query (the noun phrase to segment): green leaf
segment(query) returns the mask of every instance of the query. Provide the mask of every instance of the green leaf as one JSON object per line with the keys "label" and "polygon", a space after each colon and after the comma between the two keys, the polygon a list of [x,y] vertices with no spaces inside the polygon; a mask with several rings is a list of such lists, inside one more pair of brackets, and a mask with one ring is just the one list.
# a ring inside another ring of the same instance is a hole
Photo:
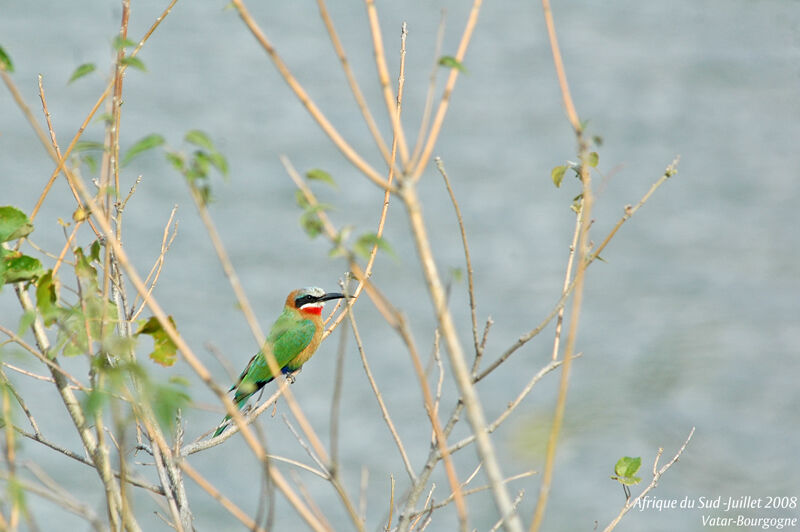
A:
{"label": "green leaf", "polygon": [[303,228],[310,238],[314,238],[320,234],[324,227],[317,213],[328,210],[332,207],[326,204],[318,204],[315,206],[306,208],[300,219],[300,223]]}
{"label": "green leaf", "polygon": [[87,166],[91,174],[96,174],[98,170],[98,165],[97,161],[94,156],[86,154],[80,155],[80,160]]}
{"label": "green leaf", "polygon": [[442,56],[438,61],[438,65],[448,68],[453,68],[463,73],[468,73],[467,69],[466,69],[462,63],[452,56]]}
{"label": "green leaf", "polygon": [[[177,359],[177,348],[174,343],[155,316],[153,316],[146,321],[134,335],[146,334],[152,337],[154,341],[154,348],[149,356],[155,362],[165,367],[172,366]],[[168,316],[167,318],[174,328],[175,323],[172,317]]]}
{"label": "green leaf", "polygon": [[185,136],[185,141],[212,152],[217,152],[210,138],[207,134],[200,130],[192,130],[187,132]]}
{"label": "green leaf", "polygon": [[25,213],[12,206],[4,206],[0,208],[0,242],[5,242],[18,239],[28,235],[35,229]]}
{"label": "green leaf", "polygon": [[208,155],[209,162],[221,173],[224,178],[228,178],[228,166],[227,159],[221,154],[217,152],[213,152]]}
{"label": "green leaf", "polygon": [[316,168],[311,170],[306,173],[306,177],[310,180],[315,180],[322,181],[334,187],[338,187],[335,181],[329,173],[324,170]]}
{"label": "green leaf", "polygon": [[295,199],[298,206],[302,209],[307,209],[310,205],[308,201],[305,196],[301,190],[295,190]]}
{"label": "green leaf", "polygon": [[323,229],[323,225],[319,218],[311,212],[305,211],[301,217],[300,222],[302,227],[309,237],[313,239],[321,233]]}
{"label": "green leaf", "polygon": [[93,417],[100,412],[102,408],[107,401],[108,395],[105,391],[94,388],[90,390],[83,402],[84,409],[88,417]]}
{"label": "green leaf", "polygon": [[78,152],[89,151],[94,150],[101,151],[105,150],[104,144],[99,142],[93,141],[78,141],[75,145],[73,151],[77,153]]}
{"label": "green leaf", "polygon": [[378,249],[384,251],[393,256],[395,256],[393,249],[386,240],[374,233],[368,233],[359,237],[353,246],[353,251],[365,258],[368,258],[374,246],[377,246]]}
{"label": "green leaf", "polygon": [[558,166],[554,167],[551,171],[551,177],[555,186],[558,188],[560,187],[563,180],[564,175],[566,171],[569,167],[569,165]]}
{"label": "green leaf", "polygon": [[113,120],[113,115],[110,113],[103,113],[97,115],[93,122],[104,122],[107,124],[111,124]]}
{"label": "green leaf", "polygon": [[599,156],[597,152],[591,152],[587,155],[586,160],[586,164],[591,167],[596,167],[599,161]]}
{"label": "green leaf", "polygon": [[14,72],[13,64],[9,56],[1,46],[0,48],[0,69],[4,70],[10,73]]}
{"label": "green leaf", "polygon": [[190,167],[191,168],[187,174],[187,178],[191,180],[202,178],[208,178],[209,170],[211,166],[210,156],[204,151],[198,150],[194,152],[194,158],[191,160]]}
{"label": "green leaf", "polygon": [[90,259],[99,263],[102,262],[100,256],[101,248],[101,244],[99,238],[92,243],[90,250],[90,256],[89,254]]}
{"label": "green leaf", "polygon": [[170,427],[174,424],[177,411],[189,404],[191,400],[189,395],[179,381],[175,381],[171,379],[171,383],[166,385],[155,385],[151,393],[153,411],[160,424],[164,427]]}
{"label": "green leaf", "polygon": [[576,214],[580,212],[582,207],[583,201],[583,194],[582,192],[573,198],[573,199],[572,203],[570,207]]}
{"label": "green leaf", "polygon": [[125,57],[119,62],[123,65],[132,67],[142,71],[146,73],[147,70],[144,64],[141,60],[136,57]]}
{"label": "green leaf", "polygon": [[96,269],[91,265],[89,259],[84,254],[82,248],[79,247],[75,249],[74,254],[76,259],[76,263],[74,269],[77,276],[82,280],[88,281],[92,284],[96,285],[97,275]]}
{"label": "green leaf", "polygon": [[93,63],[84,63],[77,67],[68,80],[68,85],[74,81],[95,71],[96,67]]}
{"label": "green leaf", "polygon": [[36,278],[44,272],[41,262],[37,259],[17,252],[13,252],[5,255],[0,262],[0,278],[3,284],[26,281]]}
{"label": "green leaf", "polygon": [[36,306],[43,318],[46,326],[53,324],[56,320],[59,313],[59,309],[57,305],[58,295],[58,279],[53,279],[52,275],[53,271],[49,270],[39,278],[36,284]]}
{"label": "green leaf", "polygon": [[18,336],[23,336],[27,331],[29,327],[33,324],[36,318],[36,313],[32,310],[23,313],[20,319],[17,332]]}
{"label": "green leaf", "polygon": [[617,461],[614,468],[615,475],[610,478],[616,480],[624,485],[634,485],[640,482],[641,478],[635,476],[641,465],[641,457],[632,457],[624,456]]}
{"label": "green leaf", "polygon": [[136,46],[137,43],[127,38],[123,38],[119,35],[116,35],[112,42],[113,49],[118,51],[125,48],[132,47]]}
{"label": "green leaf", "polygon": [[183,155],[177,152],[167,151],[165,155],[167,160],[171,163],[174,169],[182,173],[185,168],[185,159]]}
{"label": "green leaf", "polygon": [[138,141],[130,148],[128,150],[121,162],[122,167],[126,165],[135,157],[145,151],[161,146],[166,142],[163,136],[156,134],[151,134],[144,137]]}

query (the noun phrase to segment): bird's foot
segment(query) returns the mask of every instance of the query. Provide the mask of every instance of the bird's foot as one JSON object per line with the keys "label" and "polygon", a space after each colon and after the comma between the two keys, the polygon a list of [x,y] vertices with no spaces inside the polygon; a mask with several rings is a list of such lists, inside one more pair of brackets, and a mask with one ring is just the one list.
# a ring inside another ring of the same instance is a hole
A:
{"label": "bird's foot", "polygon": [[302,370],[300,369],[292,370],[284,369],[284,375],[289,384],[293,384],[295,383],[297,374]]}

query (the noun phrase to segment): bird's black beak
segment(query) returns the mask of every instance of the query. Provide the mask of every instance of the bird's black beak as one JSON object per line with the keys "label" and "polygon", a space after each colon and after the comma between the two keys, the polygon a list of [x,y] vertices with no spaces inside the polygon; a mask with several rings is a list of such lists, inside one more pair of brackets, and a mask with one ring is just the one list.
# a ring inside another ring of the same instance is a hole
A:
{"label": "bird's black beak", "polygon": [[339,299],[349,297],[353,297],[351,296],[346,296],[344,295],[345,294],[332,292],[333,293],[327,293],[322,296],[319,297],[317,301],[322,302],[335,299]]}

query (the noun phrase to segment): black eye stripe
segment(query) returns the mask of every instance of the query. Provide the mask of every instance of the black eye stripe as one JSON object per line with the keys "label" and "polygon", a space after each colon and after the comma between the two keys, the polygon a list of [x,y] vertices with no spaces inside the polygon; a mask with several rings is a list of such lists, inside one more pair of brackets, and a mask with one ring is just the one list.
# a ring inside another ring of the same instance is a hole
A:
{"label": "black eye stripe", "polygon": [[299,308],[303,305],[314,302],[318,299],[314,296],[310,295],[305,295],[303,296],[295,299],[295,305],[298,309]]}

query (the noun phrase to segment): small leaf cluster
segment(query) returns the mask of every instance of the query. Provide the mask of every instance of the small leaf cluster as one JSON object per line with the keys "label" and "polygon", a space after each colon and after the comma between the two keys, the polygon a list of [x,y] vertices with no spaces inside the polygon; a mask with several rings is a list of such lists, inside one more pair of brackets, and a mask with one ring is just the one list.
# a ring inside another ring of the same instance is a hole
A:
{"label": "small leaf cluster", "polygon": [[[358,255],[365,259],[369,257],[373,247],[377,246],[378,249],[394,256],[394,252],[390,244],[382,237],[373,232],[361,234],[349,248],[347,242],[353,231],[353,227],[348,225],[340,230],[333,239],[333,246],[329,253],[330,257]],[[332,210],[332,205],[321,203],[311,204],[299,189],[296,193],[296,202],[303,212],[300,217],[300,225],[310,238],[316,238],[323,230],[323,224],[318,213]],[[312,169],[306,173],[306,178],[313,181],[320,181],[336,189],[337,185],[333,178],[327,171],[320,169]]]}
{"label": "small leaf cluster", "polygon": [[[581,179],[581,172],[582,168],[581,164],[567,160],[566,164],[554,167],[551,171],[551,178],[554,184],[559,189],[561,185],[566,172],[571,169],[577,179]],[[599,164],[599,156],[597,152],[590,152],[586,157],[584,163],[588,166],[594,168]]]}
{"label": "small leaf cluster", "polygon": [[216,148],[208,135],[200,130],[191,130],[184,136],[184,141],[196,148],[188,155],[180,151],[167,149],[166,157],[172,166],[185,177],[193,193],[197,194],[202,204],[206,205],[211,200],[210,174],[213,168],[227,180],[229,169],[227,160]]}
{"label": "small leaf cluster", "polygon": [[611,480],[616,480],[624,486],[629,486],[637,484],[641,481],[641,477],[635,476],[641,465],[641,457],[632,457],[624,456],[617,461],[614,468],[615,475],[611,476]]}

